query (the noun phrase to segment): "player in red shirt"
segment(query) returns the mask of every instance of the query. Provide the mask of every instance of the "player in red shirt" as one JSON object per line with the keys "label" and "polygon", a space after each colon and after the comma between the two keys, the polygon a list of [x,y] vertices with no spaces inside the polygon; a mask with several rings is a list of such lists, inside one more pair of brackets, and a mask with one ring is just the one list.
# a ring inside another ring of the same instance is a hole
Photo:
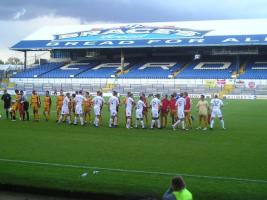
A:
{"label": "player in red shirt", "polygon": [[167,125],[167,118],[169,111],[169,105],[170,101],[168,99],[168,95],[164,95],[166,96],[162,99],[161,104],[162,104],[161,108],[160,112],[161,111],[160,117],[162,128],[165,128]]}
{"label": "player in red shirt", "polygon": [[170,113],[172,120],[172,124],[174,124],[177,120],[177,115],[176,100],[177,102],[176,97],[176,96],[177,95],[173,94],[172,93],[171,98],[169,102],[169,107]]}
{"label": "player in red shirt", "polygon": [[184,97],[186,102],[185,109],[185,124],[189,123],[188,124],[189,128],[192,129],[192,125],[191,110],[191,105],[192,103],[190,97],[189,97],[187,92],[184,92]]}

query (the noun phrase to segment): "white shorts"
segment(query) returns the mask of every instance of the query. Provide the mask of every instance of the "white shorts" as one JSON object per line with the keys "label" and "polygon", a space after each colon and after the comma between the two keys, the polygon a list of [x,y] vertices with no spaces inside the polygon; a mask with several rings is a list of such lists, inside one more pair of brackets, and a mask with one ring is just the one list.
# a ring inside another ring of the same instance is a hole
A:
{"label": "white shorts", "polygon": [[100,110],[101,112],[101,110],[99,106],[94,106],[94,112],[96,116],[100,116],[101,114]]}
{"label": "white shorts", "polygon": [[110,116],[113,117],[117,116],[117,110],[112,109],[111,111],[110,109]]}
{"label": "white shorts", "polygon": [[82,106],[78,105],[76,105],[75,109],[75,113],[76,115],[80,115],[83,114],[83,110]]}
{"label": "white shorts", "polygon": [[159,118],[159,114],[158,110],[154,110],[150,111],[152,112],[152,118]]}
{"label": "white shorts", "polygon": [[143,114],[141,110],[136,110],[136,119],[143,119]]}
{"label": "white shorts", "polygon": [[178,110],[177,115],[179,119],[181,119],[185,118],[184,110]]}
{"label": "white shorts", "polygon": [[69,115],[70,114],[69,109],[68,107],[62,107],[61,111],[61,115]]}
{"label": "white shorts", "polygon": [[126,117],[131,117],[132,115],[132,110],[126,109]]}
{"label": "white shorts", "polygon": [[222,117],[222,113],[221,110],[213,110],[211,114],[212,119],[213,118],[217,118],[215,117],[221,118]]}

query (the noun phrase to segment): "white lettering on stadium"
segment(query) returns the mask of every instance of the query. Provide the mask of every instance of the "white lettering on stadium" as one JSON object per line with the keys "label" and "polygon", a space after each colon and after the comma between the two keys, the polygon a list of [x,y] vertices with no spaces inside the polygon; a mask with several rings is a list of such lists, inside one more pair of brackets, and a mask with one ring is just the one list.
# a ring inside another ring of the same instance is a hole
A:
{"label": "white lettering on stadium", "polygon": [[121,41],[117,44],[121,45],[125,44],[129,45],[130,44],[134,44],[136,42],[134,41]]}
{"label": "white lettering on stadium", "polygon": [[230,42],[239,42],[239,40],[235,38],[228,38],[222,41],[223,43]]}
{"label": "white lettering on stadium", "polygon": [[105,35],[114,34],[118,35],[129,34],[155,34],[170,35],[170,34],[188,37],[192,37],[199,36],[203,35],[204,33],[198,31],[182,29],[178,28],[155,28],[151,27],[145,28],[147,27],[135,28],[126,29],[118,28],[114,29],[92,30],[80,32],[57,35],[57,39],[61,40],[62,39],[68,39],[80,37],[85,37],[101,35]]}
{"label": "white lettering on stadium", "polygon": [[130,45],[141,45],[139,46],[147,45],[151,45],[155,44],[160,45],[174,45],[201,44],[215,44],[226,43],[230,44],[245,43],[266,43],[267,41],[267,37],[262,38],[258,38],[256,39],[251,37],[247,37],[241,38],[243,39],[233,37],[227,38],[224,37],[217,41],[208,42],[208,38],[194,38],[188,39],[190,38],[180,39],[150,39],[141,41],[139,40],[118,40],[90,41],[52,41],[47,43],[46,45],[47,47],[74,46],[72,47],[78,46],[76,47],[83,46],[111,46]]}
{"label": "white lettering on stadium", "polygon": [[203,43],[204,41],[204,39],[191,39],[187,42],[192,43]]}
{"label": "white lettering on stadium", "polygon": [[250,38],[252,37],[247,37],[245,40],[245,42],[259,42],[258,38],[257,40],[255,39]]}
{"label": "white lettering on stadium", "polygon": [[183,41],[180,39],[176,39],[178,40],[166,40],[165,43],[170,44],[177,43],[181,43]]}

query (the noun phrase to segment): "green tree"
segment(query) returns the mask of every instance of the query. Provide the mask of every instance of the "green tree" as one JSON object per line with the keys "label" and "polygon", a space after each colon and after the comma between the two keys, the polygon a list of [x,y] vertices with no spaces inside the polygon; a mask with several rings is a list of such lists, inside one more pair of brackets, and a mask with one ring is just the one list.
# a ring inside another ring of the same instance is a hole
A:
{"label": "green tree", "polygon": [[0,65],[3,65],[4,63],[4,61],[0,59]]}
{"label": "green tree", "polygon": [[15,57],[9,57],[6,63],[6,64],[19,65],[23,64],[21,60],[19,58]]}

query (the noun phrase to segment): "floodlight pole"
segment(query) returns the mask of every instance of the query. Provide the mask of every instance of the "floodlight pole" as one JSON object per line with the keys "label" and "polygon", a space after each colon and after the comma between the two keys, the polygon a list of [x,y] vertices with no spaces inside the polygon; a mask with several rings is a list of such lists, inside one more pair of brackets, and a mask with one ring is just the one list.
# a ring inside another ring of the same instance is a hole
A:
{"label": "floodlight pole", "polygon": [[123,73],[124,69],[125,57],[123,49],[121,49],[121,70]]}
{"label": "floodlight pole", "polygon": [[27,51],[25,49],[24,54],[24,70],[26,70],[27,60]]}

